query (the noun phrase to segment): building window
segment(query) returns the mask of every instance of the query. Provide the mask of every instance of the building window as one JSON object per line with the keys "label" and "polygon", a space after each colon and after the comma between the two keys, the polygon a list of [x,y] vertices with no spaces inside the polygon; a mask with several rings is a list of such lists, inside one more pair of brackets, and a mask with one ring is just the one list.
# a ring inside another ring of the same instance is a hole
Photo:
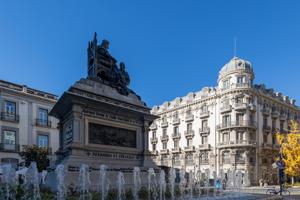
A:
{"label": "building window", "polygon": [[192,115],[192,112],[190,107],[186,112],[186,116],[188,116]]}
{"label": "building window", "polygon": [[241,97],[237,97],[235,101],[237,105],[238,104],[242,104],[243,102],[243,98]]}
{"label": "building window", "polygon": [[42,148],[48,148],[49,144],[49,139],[48,135],[38,135],[38,146]]}
{"label": "building window", "polygon": [[152,144],[152,150],[155,151],[156,151],[156,144]]}
{"label": "building window", "polygon": [[204,112],[208,112],[208,106],[207,105],[203,105],[201,108],[201,112],[204,113]]}
{"label": "building window", "polygon": [[237,125],[243,125],[243,122],[244,114],[239,113],[237,114],[236,115],[236,121]]}
{"label": "building window", "polygon": [[225,164],[229,164],[230,162],[230,153],[228,151],[224,151],[226,152],[223,152],[222,157],[222,162]]}
{"label": "building window", "polygon": [[244,152],[242,151],[237,151],[236,156],[236,162],[239,163],[244,163],[245,161]]}
{"label": "building window", "polygon": [[190,138],[188,139],[187,140],[187,147],[191,147],[192,145],[192,139]]}
{"label": "building window", "polygon": [[187,132],[193,131],[192,130],[192,123],[188,123],[187,126]]}
{"label": "building window", "polygon": [[272,128],[273,134],[275,132],[276,128],[276,120],[273,119],[272,122]]}
{"label": "building window", "polygon": [[236,135],[236,141],[239,142],[243,142],[245,137],[245,133],[243,132],[237,132]]}
{"label": "building window", "polygon": [[268,135],[264,133],[263,136],[263,142],[266,143],[268,142]]}
{"label": "building window", "polygon": [[208,153],[209,152],[204,152],[206,153],[201,154],[200,159],[200,163],[203,164],[209,164]]}
{"label": "building window", "polygon": [[208,121],[206,120],[202,120],[202,128],[203,130],[207,128],[208,126]]}
{"label": "building window", "polygon": [[5,150],[16,150],[16,131],[6,130],[4,130],[3,133],[3,144],[4,142],[3,146]]}
{"label": "building window", "polygon": [[229,133],[223,133],[222,137],[222,141],[225,143],[229,142]]}
{"label": "building window", "polygon": [[179,118],[177,110],[175,113],[174,111],[173,118],[174,119],[178,119]]}
{"label": "building window", "polygon": [[230,124],[230,115],[224,115],[222,119],[223,121],[223,125],[225,126],[229,126]]}
{"label": "building window", "polygon": [[174,126],[174,134],[177,135],[179,134],[179,127],[178,126]]}
{"label": "building window", "polygon": [[152,133],[152,137],[153,139],[156,138],[156,131],[153,131]]}
{"label": "building window", "polygon": [[264,116],[263,119],[263,126],[266,127],[268,126],[268,120],[267,116]]}
{"label": "building window", "polygon": [[229,87],[229,80],[227,79],[228,80],[224,80],[223,83],[223,89],[228,89]]}
{"label": "building window", "polygon": [[167,149],[167,142],[163,142],[162,145],[163,143],[163,148],[164,150]]}
{"label": "building window", "polygon": [[202,145],[207,144],[208,141],[208,137],[206,136],[202,136],[201,139]]}
{"label": "building window", "polygon": [[245,83],[245,76],[238,76],[237,79],[237,83],[241,85],[241,84]]}
{"label": "building window", "polygon": [[179,146],[179,140],[174,140],[174,148],[178,148]]}
{"label": "building window", "polygon": [[16,103],[14,102],[9,101],[5,101],[5,113],[15,115],[16,113]]}
{"label": "building window", "polygon": [[192,154],[188,154],[186,157],[186,164],[191,165],[193,164],[193,155]]}
{"label": "building window", "polygon": [[284,121],[280,121],[280,133],[283,133],[284,131]]}
{"label": "building window", "polygon": [[39,108],[38,111],[38,119],[40,124],[47,125],[48,123],[48,111],[47,109]]}
{"label": "building window", "polygon": [[165,127],[163,130],[163,137],[167,137],[167,129]]}
{"label": "building window", "polygon": [[180,166],[180,155],[179,154],[175,154],[173,157],[173,161],[174,165]]}

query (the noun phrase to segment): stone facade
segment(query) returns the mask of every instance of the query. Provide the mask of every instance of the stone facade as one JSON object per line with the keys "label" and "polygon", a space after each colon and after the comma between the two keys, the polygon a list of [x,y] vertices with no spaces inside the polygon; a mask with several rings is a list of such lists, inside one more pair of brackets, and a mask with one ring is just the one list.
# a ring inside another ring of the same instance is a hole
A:
{"label": "stone facade", "polygon": [[271,89],[266,89],[264,85],[253,85],[254,75],[252,66],[250,62],[235,57],[223,67],[219,73],[218,84],[216,87],[205,87],[200,92],[190,93],[184,97],[179,97],[172,101],[166,102],[160,106],[153,106],[152,113],[161,117],[154,121],[150,128],[149,139],[149,147],[153,154],[153,158],[157,165],[195,171],[208,169],[218,173],[222,170],[226,172],[229,170],[238,170],[244,173],[248,173],[252,185],[257,184],[261,178],[271,183],[277,183],[277,170],[272,168],[272,163],[279,150],[279,145],[276,143],[274,131],[277,129],[285,133],[288,129],[288,120],[300,120],[300,110],[295,104],[295,100],[283,95],[280,93],[276,93]]}
{"label": "stone facade", "polygon": [[48,116],[48,114],[58,99],[55,95],[13,83],[0,80],[0,103],[1,107],[0,128],[0,165],[6,163],[10,163],[16,166],[22,162],[22,161],[18,153],[23,150],[23,147],[27,145],[35,145],[48,148],[50,161],[55,161],[56,157],[54,153],[56,152],[59,146],[59,138],[57,124],[58,120],[56,118]]}

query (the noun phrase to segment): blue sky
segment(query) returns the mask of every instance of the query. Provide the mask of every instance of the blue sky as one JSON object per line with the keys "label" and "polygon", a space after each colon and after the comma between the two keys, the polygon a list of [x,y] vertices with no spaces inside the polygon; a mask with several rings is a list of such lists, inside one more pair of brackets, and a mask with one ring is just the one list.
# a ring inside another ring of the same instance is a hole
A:
{"label": "blue sky", "polygon": [[58,0],[46,1],[11,1],[0,1],[0,79],[7,80],[60,95],[72,84],[87,74],[87,58],[86,54],[87,44],[92,38],[94,32],[98,32],[98,40],[105,38],[110,41],[110,52],[119,61],[124,61],[131,77],[131,88],[136,91],[149,106],[153,106],[186,94],[191,91],[197,91],[206,86],[215,86],[219,70],[227,62],[233,57],[233,38],[237,37],[237,55],[252,62],[256,75],[255,83],[264,83],[269,87],[295,98],[300,102],[299,82],[300,76],[300,1],[254,0],[250,1],[216,0],[207,0],[163,1],[159,0],[143,1],[139,0],[75,1]]}

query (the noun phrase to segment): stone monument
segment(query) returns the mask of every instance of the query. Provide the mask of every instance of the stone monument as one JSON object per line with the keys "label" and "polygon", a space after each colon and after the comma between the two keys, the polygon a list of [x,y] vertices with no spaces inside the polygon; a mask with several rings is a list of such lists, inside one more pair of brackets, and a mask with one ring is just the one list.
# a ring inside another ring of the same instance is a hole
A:
{"label": "stone monument", "polygon": [[[111,169],[132,169],[136,166],[142,168],[154,167],[154,163],[151,159],[151,154],[148,150],[148,131],[149,127],[156,116],[150,114],[150,110],[137,94],[128,88],[130,81],[129,75],[125,68],[125,64],[121,62],[118,66],[117,60],[109,53],[109,42],[104,40],[98,45],[96,32],[93,41],[89,42],[88,47],[88,78],[82,78],[65,91],[49,114],[59,119],[60,139],[60,147],[57,153],[58,158],[57,163],[65,164],[65,168],[70,172],[77,173],[80,164],[87,164],[93,169],[99,169],[101,164],[105,164]],[[74,180],[68,182],[76,182],[76,175]]]}

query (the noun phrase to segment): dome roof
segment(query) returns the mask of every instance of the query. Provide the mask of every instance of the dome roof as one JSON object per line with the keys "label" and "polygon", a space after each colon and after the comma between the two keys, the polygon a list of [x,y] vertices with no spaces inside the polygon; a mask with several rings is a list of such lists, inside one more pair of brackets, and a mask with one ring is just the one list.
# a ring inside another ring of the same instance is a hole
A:
{"label": "dome roof", "polygon": [[252,64],[250,62],[237,57],[233,57],[228,63],[224,65],[220,72],[220,74],[227,73],[231,71],[238,70],[236,69],[241,69],[253,71],[252,66]]}

